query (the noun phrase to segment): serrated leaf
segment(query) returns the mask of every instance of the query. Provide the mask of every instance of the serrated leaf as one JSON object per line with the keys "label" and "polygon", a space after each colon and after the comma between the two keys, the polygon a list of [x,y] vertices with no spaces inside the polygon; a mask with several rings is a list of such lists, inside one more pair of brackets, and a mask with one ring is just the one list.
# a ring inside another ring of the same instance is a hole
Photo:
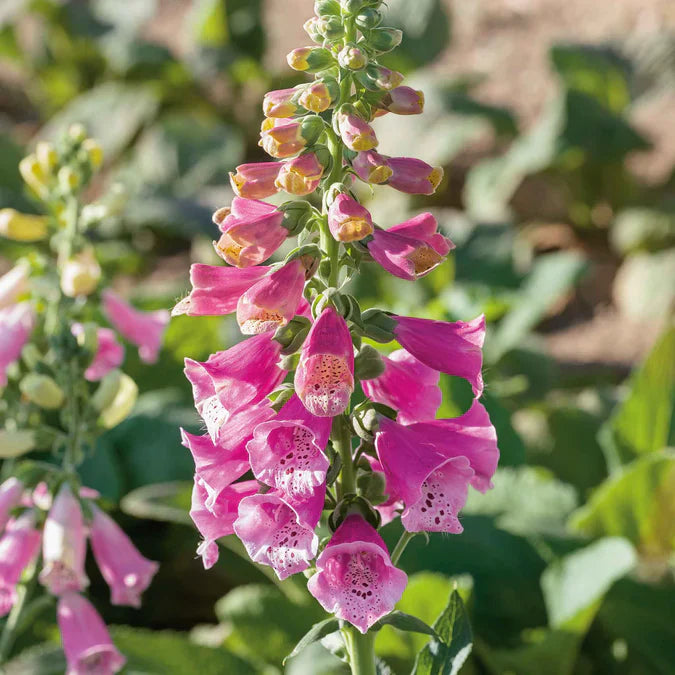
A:
{"label": "serrated leaf", "polygon": [[472,650],[473,638],[469,620],[462,600],[457,590],[453,590],[448,605],[433,626],[438,636],[430,641],[418,655],[414,666],[413,675],[457,675]]}
{"label": "serrated leaf", "polygon": [[283,665],[287,660],[296,656],[311,644],[321,639],[327,635],[339,629],[339,621],[335,618],[329,618],[314,625],[302,638],[296,645],[288,656],[283,659]]}
{"label": "serrated leaf", "polygon": [[419,633],[431,635],[435,635],[435,631],[430,626],[420,619],[409,614],[396,610],[394,610],[377,621],[370,629],[378,632],[384,625],[389,625],[402,631]]}

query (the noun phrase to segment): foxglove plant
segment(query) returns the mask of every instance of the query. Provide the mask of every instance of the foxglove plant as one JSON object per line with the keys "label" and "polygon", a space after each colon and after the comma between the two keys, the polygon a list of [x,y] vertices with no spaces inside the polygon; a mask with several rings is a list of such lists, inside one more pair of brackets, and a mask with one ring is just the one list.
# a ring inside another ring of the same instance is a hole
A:
{"label": "foxglove plant", "polygon": [[[102,273],[92,242],[101,235],[93,232],[102,219],[116,215],[104,203],[85,203],[82,194],[102,160],[101,147],[75,124],[56,146],[42,141],[20,164],[20,171],[31,193],[42,204],[46,216],[25,215],[9,209],[0,209],[0,235],[31,246],[31,251],[0,279],[0,385],[3,397],[0,457],[4,458],[0,488],[0,616],[6,617],[0,638],[0,664],[4,662],[34,603],[44,603],[44,594],[58,598],[57,616],[69,673],[115,673],[126,661],[114,646],[100,615],[83,595],[89,583],[85,570],[88,539],[102,576],[110,587],[112,604],[139,606],[141,593],[148,587],[159,566],[141,555],[124,532],[96,505],[97,493],[81,485],[77,467],[94,446],[97,436],[121,422],[132,409],[138,392],[135,382],[120,370],[125,354],[122,337],[137,347],[142,361],[156,361],[169,316],[167,311],[139,312],[109,289],[100,290]],[[21,458],[26,453],[51,452],[49,461]],[[106,317],[108,325],[101,325],[100,317]]]}
{"label": "foxglove plant", "polygon": [[[203,538],[198,550],[207,569],[218,559],[217,538],[236,533],[254,561],[272,568],[280,580],[301,572],[309,577],[308,590],[336,619],[353,674],[375,675],[374,645],[375,625],[393,610],[406,585],[406,574],[395,566],[409,540],[418,532],[462,532],[459,516],[469,489],[488,490],[499,457],[495,431],[481,402],[484,317],[451,323],[398,316],[376,308],[363,311],[346,286],[366,263],[375,262],[395,276],[414,282],[442,263],[454,244],[439,232],[434,216],[428,212],[387,229],[376,223],[357,197],[356,182],[387,185],[405,193],[429,195],[437,189],[444,171],[418,159],[379,155],[376,118],[385,114],[420,114],[425,103],[422,93],[402,85],[403,76],[380,65],[377,57],[399,45],[401,31],[381,27],[380,0],[318,0],[305,29],[317,46],[296,48],[287,57],[293,69],[314,75],[314,82],[265,94],[260,145],[277,161],[241,165],[229,176],[236,196],[231,207],[218,210],[213,218],[223,233],[215,248],[231,267],[192,265],[192,291],[175,306],[174,315],[235,315],[246,339],[200,363],[187,358],[185,371],[207,431],[202,437],[183,432],[183,442],[196,461],[191,515]],[[476,399],[467,413],[455,419],[434,419],[441,403],[440,372],[468,379]],[[405,531],[391,555],[377,529],[398,516]],[[262,266],[287,237],[297,237],[298,245],[281,262]],[[275,207],[260,200],[282,191],[298,197]],[[385,357],[372,345],[396,341],[402,347]]]}

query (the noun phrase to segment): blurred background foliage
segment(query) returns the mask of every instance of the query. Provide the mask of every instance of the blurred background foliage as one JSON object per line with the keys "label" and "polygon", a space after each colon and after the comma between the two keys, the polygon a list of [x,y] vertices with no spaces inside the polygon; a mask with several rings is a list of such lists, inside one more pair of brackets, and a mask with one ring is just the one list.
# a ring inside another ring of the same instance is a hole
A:
{"label": "blurred background foliage", "polygon": [[[389,62],[428,95],[424,118],[383,117],[376,125],[383,153],[418,156],[446,167],[446,182],[434,198],[412,198],[380,188],[362,193],[380,225],[402,222],[413,209],[430,208],[458,246],[449,263],[414,285],[368,269],[353,288],[365,306],[384,305],[400,314],[467,320],[484,311],[488,318],[485,401],[499,434],[502,462],[491,494],[470,496],[462,536],[417,538],[401,559],[412,580],[399,608],[433,623],[454,586],[467,604],[473,631],[473,651],[462,673],[669,675],[675,666],[673,555],[675,540],[675,437],[674,425],[675,335],[671,320],[675,290],[675,18],[671,2],[626,0],[605,8],[606,26],[586,3],[524,0],[472,3],[389,0],[389,23],[405,29],[405,41]],[[278,57],[301,42],[300,24],[312,12],[309,0],[282,2],[258,0],[4,0],[0,7],[0,204],[34,211],[18,177],[17,162],[39,138],[53,138],[72,121],[83,122],[104,147],[106,169],[94,192],[125,204],[124,216],[107,220],[97,243],[108,276],[143,308],[169,307],[187,290],[189,261],[213,262],[211,212],[232,198],[225,174],[237,163],[263,158],[257,144],[262,93],[298,81]],[[126,673],[280,673],[283,657],[322,613],[296,579],[280,584],[248,563],[234,541],[224,541],[220,563],[207,575],[193,555],[197,537],[188,520],[191,461],[179,442],[177,426],[199,429],[181,363],[186,354],[198,359],[237,340],[236,327],[226,319],[177,317],[170,325],[160,363],[151,369],[133,361],[129,369],[143,392],[133,416],[105,436],[84,467],[85,481],[122,509],[118,514],[143,552],[163,565],[139,612],[102,605],[119,647],[130,658]],[[8,673],[63,672],[50,611],[43,612],[22,635]],[[377,638],[382,672],[408,673],[426,637],[385,627]],[[346,672],[328,636],[289,661],[284,671],[293,675]],[[471,396],[460,381],[444,376],[444,416],[463,413]],[[2,241],[3,270],[27,248]],[[93,597],[105,598],[105,586],[92,566]],[[390,545],[399,535],[394,524],[384,531]],[[530,59],[529,44],[540,46],[539,60]],[[561,29],[553,40],[549,24],[559,20]],[[583,29],[564,32],[571,20]]]}

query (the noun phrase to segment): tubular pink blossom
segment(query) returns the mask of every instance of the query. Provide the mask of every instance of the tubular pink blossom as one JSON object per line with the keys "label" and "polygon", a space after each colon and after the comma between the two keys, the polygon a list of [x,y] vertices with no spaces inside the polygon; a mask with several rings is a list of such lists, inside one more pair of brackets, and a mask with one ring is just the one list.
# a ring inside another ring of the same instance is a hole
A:
{"label": "tubular pink blossom", "polygon": [[360,515],[352,514],[345,519],[335,532],[327,546],[317,558],[316,565],[318,572],[308,581],[308,589],[327,612],[335,614],[338,618],[350,622],[362,633],[366,633],[373,624],[392,610],[401,597],[407,583],[407,575],[401,570],[393,566],[386,545],[375,529],[366,522]]}
{"label": "tubular pink blossom", "polygon": [[359,152],[352,161],[352,166],[359,178],[367,183],[378,184],[386,183],[392,175],[393,171],[389,165],[389,158],[374,151],[368,151],[366,152]]}
{"label": "tubular pink blossom", "polygon": [[44,525],[42,545],[43,559],[43,568],[39,576],[40,581],[53,595],[60,595],[65,592],[84,589],[89,583],[84,571],[86,551],[86,535],[81,508],[79,502],[72,492],[68,484],[64,483],[57,493]]}
{"label": "tubular pink blossom", "polygon": [[447,255],[455,246],[451,240],[438,232],[438,224],[436,219],[429,211],[418,215],[404,222],[388,228],[387,232],[423,241],[428,246],[441,256]]}
{"label": "tubular pink blossom", "polygon": [[[113,369],[121,365],[124,359],[124,348],[118,341],[115,332],[109,328],[99,327],[97,330],[97,350],[90,364],[85,371],[84,376],[89,381],[99,381],[109,372]],[[74,336],[78,337],[84,333],[84,327],[80,323],[76,323],[71,326],[71,330]]]}
{"label": "tubular pink blossom", "polygon": [[259,144],[267,154],[278,159],[282,159],[290,157],[299,153],[307,144],[301,133],[302,130],[300,121],[291,119],[280,119],[266,118],[263,122],[261,128],[261,137]]}
{"label": "tubular pink blossom", "polygon": [[389,495],[402,500],[406,504],[401,519],[404,528],[410,532],[427,531],[461,533],[463,529],[458,519],[458,513],[466,501],[469,483],[474,473],[466,456],[448,457],[439,452],[430,444],[426,443],[424,434],[414,432],[411,428],[400,425],[384,417],[375,438],[377,453],[385,474]]}
{"label": "tubular pink blossom", "polygon": [[388,164],[392,171],[392,175],[387,182],[392,187],[404,193],[430,195],[436,191],[444,175],[442,167],[433,167],[420,159],[403,157],[388,157]]}
{"label": "tubular pink blossom", "polygon": [[192,386],[196,408],[206,425],[209,434],[215,443],[219,442],[222,427],[232,415],[247,406],[262,400],[283,381],[287,372],[277,365],[282,345],[272,339],[272,333],[265,333],[247,339],[227,350],[215,353],[204,363],[185,358],[185,373]]}
{"label": "tubular pink blossom", "polygon": [[315,153],[309,152],[294,158],[283,162],[275,182],[276,187],[289,193],[298,196],[304,196],[314,192],[318,186],[322,177],[324,168],[320,163]]}
{"label": "tubular pink blossom", "polygon": [[112,675],[122,668],[126,661],[120,652],[115,648],[105,624],[91,603],[78,593],[68,592],[60,598],[57,609],[57,618],[67,663],[67,675]]}
{"label": "tubular pink blossom", "polygon": [[141,360],[146,363],[154,363],[157,359],[166,327],[170,317],[169,312],[163,309],[149,312],[137,310],[109,290],[104,290],[103,295],[103,311],[116,329],[122,336],[137,346]]}
{"label": "tubular pink blossom", "polygon": [[350,150],[360,152],[372,150],[378,145],[378,140],[373,129],[366,121],[354,114],[344,113],[337,114],[337,124],[339,132],[343,142]]}
{"label": "tubular pink blossom", "polygon": [[0,277],[0,309],[10,306],[15,304],[19,296],[28,291],[28,279],[30,270],[28,265],[24,263],[19,263],[6,273]]}
{"label": "tubular pink blossom", "polygon": [[40,544],[40,532],[35,529],[35,515],[32,510],[25,512],[18,518],[9,523],[5,532],[0,539],[0,616],[4,616],[10,611],[17,599],[16,586],[20,579],[23,571],[37,556]]}
{"label": "tubular pink blossom", "polygon": [[290,89],[274,90],[266,93],[263,99],[263,112],[266,117],[277,118],[286,118],[290,117],[297,111],[298,106],[291,101],[297,95],[298,90],[294,88],[288,88]]}
{"label": "tubular pink blossom", "polygon": [[253,437],[246,445],[254,475],[260,481],[278,490],[292,501],[307,499],[317,487],[325,483],[329,462],[324,453],[330,433],[332,421],[330,417],[317,417],[309,413],[295,393],[290,400],[284,405],[274,419],[257,425],[253,433]]}
{"label": "tubular pink blossom", "polygon": [[312,327],[302,347],[299,364],[295,373],[295,390],[309,412],[320,417],[333,417],[342,413],[347,407],[354,388],[354,356],[352,339],[346,321],[330,306],[325,308]]}
{"label": "tubular pink blossom", "polygon": [[287,263],[277,270],[259,280],[239,298],[237,306],[237,321],[243,334],[252,335],[271,331],[287,324],[295,315],[303,295],[305,279],[305,268],[300,259],[296,258]]}
{"label": "tubular pink blossom", "polygon": [[422,114],[424,107],[424,95],[422,91],[415,90],[407,86],[399,86],[386,93],[379,105],[386,111],[401,115],[411,115]]}
{"label": "tubular pink blossom", "polygon": [[91,504],[93,515],[90,532],[92,549],[98,566],[111,591],[111,603],[115,605],[125,605],[140,607],[142,594],[150,584],[159,567],[158,563],[147,559],[142,555],[115,521],[93,504]]}
{"label": "tubular pink blossom", "polygon": [[310,498],[297,502],[290,501],[278,492],[272,492],[250,496],[242,500],[239,506],[239,515],[234,524],[234,529],[253,561],[272,567],[279,578],[284,579],[291,575],[307,569],[311,560],[317,555],[318,538],[314,531],[320,519],[325,497],[325,485],[316,488]]}
{"label": "tubular pink blossom", "polygon": [[427,366],[403,349],[399,349],[388,356],[382,356],[385,367],[384,373],[376,378],[362,381],[363,392],[373,401],[383,404],[398,410],[398,423],[407,424],[434,419],[442,401],[442,394],[439,384],[439,372]]}
{"label": "tubular pink blossom", "polygon": [[226,433],[221,434],[220,443],[214,444],[209,435],[197,436],[181,430],[183,445],[189,449],[195,462],[195,471],[208,495],[204,505],[211,509],[221,493],[250,469],[248,454],[246,450],[246,444],[253,436],[253,430],[259,425],[273,418],[274,412],[266,398],[258,403],[246,407],[231,416],[226,427]]}
{"label": "tubular pink blossom", "polygon": [[236,168],[236,173],[229,173],[232,189],[238,197],[252,199],[263,199],[272,195],[280,190],[275,183],[280,170],[283,164],[276,162],[263,162],[261,163],[251,163],[240,165]]}
{"label": "tubular pink blossom", "polygon": [[10,518],[10,513],[13,508],[20,504],[23,493],[24,487],[22,482],[18,479],[14,477],[10,477],[0,485],[0,533],[4,530]]}
{"label": "tubular pink blossom", "polygon": [[328,222],[331,233],[337,241],[348,242],[360,240],[373,233],[372,218],[368,210],[347,194],[339,194],[328,209]]}
{"label": "tubular pink blossom", "polygon": [[177,303],[172,312],[173,316],[184,314],[188,316],[213,316],[230,314],[235,311],[240,297],[245,292],[268,272],[267,267],[249,267],[242,269],[201,264],[193,264],[190,269],[190,278],[192,289],[189,295]]}
{"label": "tubular pink blossom", "polygon": [[0,309],[0,387],[7,385],[7,367],[18,359],[33,329],[34,321],[34,314],[30,304],[24,302]]}
{"label": "tubular pink blossom", "polygon": [[479,397],[483,392],[482,363],[482,348],[485,336],[485,317],[482,315],[469,322],[447,322],[398,316],[394,315],[396,325],[394,332],[396,339],[404,348],[424,364],[433,369],[451,375],[462,377],[470,382],[475,396]]}
{"label": "tubular pink blossom", "polygon": [[213,216],[214,221],[219,227],[222,233],[218,242],[214,242],[215,252],[229,264],[236,267],[245,268],[260,264],[266,260],[281,246],[288,234],[288,230],[281,225],[285,215],[274,206],[258,200],[235,197],[230,208],[219,209]]}
{"label": "tubular pink blossom", "polygon": [[257,481],[246,481],[233,484],[223,491],[212,505],[211,510],[205,506],[209,496],[199,476],[195,476],[195,482],[192,494],[192,504],[190,512],[190,516],[201,535],[203,539],[197,549],[197,554],[201,556],[205,569],[209,569],[217,562],[219,555],[216,540],[220,538],[234,533],[233,525],[238,516],[239,503],[244,498],[257,492],[259,488]]}

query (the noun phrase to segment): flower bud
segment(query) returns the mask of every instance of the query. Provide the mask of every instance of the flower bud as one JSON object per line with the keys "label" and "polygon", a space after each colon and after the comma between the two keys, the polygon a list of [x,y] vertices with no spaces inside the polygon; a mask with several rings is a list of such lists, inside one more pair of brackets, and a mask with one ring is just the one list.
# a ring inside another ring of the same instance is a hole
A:
{"label": "flower bud", "polygon": [[277,158],[287,158],[297,154],[305,147],[306,143],[305,139],[301,136],[301,121],[290,119],[285,119],[265,118],[262,123],[259,145],[271,156]]}
{"label": "flower bud", "polygon": [[341,137],[346,146],[350,149],[358,152],[371,150],[378,146],[378,140],[373,129],[366,121],[354,114],[340,111],[337,116],[337,127]]}
{"label": "flower bud", "polygon": [[35,155],[31,154],[21,160],[19,164],[19,170],[24,181],[37,195],[42,196],[46,195],[46,188],[49,176]]}
{"label": "flower bud", "polygon": [[430,195],[435,192],[443,177],[444,173],[442,167],[433,167],[420,159],[403,157],[389,157],[388,161],[392,174],[388,181],[389,185],[402,192],[410,194],[419,194]]}
{"label": "flower bud", "polygon": [[132,378],[121,372],[119,387],[111,403],[101,411],[99,418],[99,424],[105,428],[110,429],[116,426],[124,420],[132,410],[136,402],[138,395],[138,387]]}
{"label": "flower bud", "polygon": [[390,90],[400,86],[404,78],[400,72],[389,69],[383,66],[375,65],[369,65],[366,70],[358,75],[358,79],[365,87],[371,91]]}
{"label": "flower bud", "polygon": [[379,309],[370,309],[362,312],[362,321],[364,337],[367,337],[379,343],[385,344],[391,342],[395,338],[394,333],[397,323],[391,316]]}
{"label": "flower bud", "polygon": [[297,71],[306,72],[317,72],[328,68],[334,64],[334,58],[330,51],[324,48],[318,47],[302,47],[292,50],[287,56],[287,61],[290,67]]}
{"label": "flower bud", "polygon": [[308,19],[303,25],[303,28],[310,38],[315,42],[321,44],[323,41],[323,37],[319,30],[318,25],[319,19],[314,16]]}
{"label": "flower bud", "polygon": [[319,162],[315,153],[308,153],[284,162],[275,182],[276,187],[294,195],[303,196],[311,193],[317,188],[322,177],[324,168]]}
{"label": "flower bud", "polygon": [[87,138],[82,145],[83,148],[86,152],[92,168],[95,169],[99,168],[103,161],[103,149],[99,143],[94,138]]}
{"label": "flower bud", "polygon": [[378,377],[384,373],[385,365],[380,353],[376,349],[370,345],[367,344],[362,346],[358,354],[355,358],[355,376],[360,380],[370,380]]}
{"label": "flower bud", "polygon": [[326,80],[319,80],[312,83],[303,90],[298,100],[299,104],[311,112],[320,113],[328,109],[337,97],[339,92],[339,88],[337,82],[331,78]]}
{"label": "flower bud", "polygon": [[36,447],[36,436],[34,431],[30,430],[16,430],[12,431],[5,429],[0,429],[0,458],[5,459],[9,459],[18,457],[31,451]]}
{"label": "flower bud", "polygon": [[312,208],[310,204],[303,200],[296,200],[283,203],[278,209],[283,213],[283,219],[281,224],[288,232],[288,236],[297,236],[307,225],[312,216]]}
{"label": "flower bud", "polygon": [[330,41],[338,39],[342,37],[344,33],[344,29],[342,21],[338,16],[326,16],[318,19],[316,25],[318,32],[326,39]]}
{"label": "flower bud", "polygon": [[40,165],[45,175],[49,174],[58,162],[58,154],[52,145],[53,144],[43,141],[41,141],[36,144],[35,154]]}
{"label": "flower bud", "polygon": [[72,257],[62,265],[60,283],[63,293],[68,297],[86,296],[90,294],[96,289],[101,277],[101,269],[96,259],[92,248],[88,247]]}
{"label": "flower bud", "polygon": [[356,14],[361,11],[365,4],[367,4],[365,0],[340,0],[340,4],[345,12],[349,14]]}
{"label": "flower bud", "polygon": [[359,152],[352,162],[352,166],[358,176],[365,182],[375,184],[382,184],[388,181],[393,173],[389,163],[388,158],[372,150],[365,152]]}
{"label": "flower bud", "polygon": [[230,173],[230,180],[232,188],[237,196],[252,199],[263,199],[277,193],[278,189],[275,182],[282,165],[276,162],[265,162],[261,163],[251,163],[240,165],[236,167],[236,173]]}
{"label": "flower bud", "polygon": [[292,88],[280,90],[274,90],[266,93],[263,99],[263,112],[266,117],[281,118],[285,118],[293,116],[299,107],[292,101],[298,95],[298,89]]}
{"label": "flower bud", "polygon": [[372,218],[368,210],[347,194],[339,194],[328,209],[328,221],[330,230],[333,236],[337,241],[348,242],[360,240],[373,233]]}
{"label": "flower bud", "polygon": [[296,353],[302,346],[311,327],[311,321],[303,316],[297,315],[285,325],[280,326],[275,333],[273,339],[282,345],[281,354],[285,356]]}
{"label": "flower bud", "polygon": [[401,115],[413,115],[422,113],[424,106],[424,92],[405,86],[399,86],[385,94],[379,104],[381,108],[393,113]]}
{"label": "flower bud", "polygon": [[363,30],[370,30],[378,26],[382,20],[382,14],[378,10],[371,8],[363,8],[356,17],[355,22],[358,27]]}
{"label": "flower bud", "polygon": [[65,166],[60,168],[57,176],[60,187],[65,192],[70,192],[76,189],[80,184],[80,176],[70,166]]}
{"label": "flower bud", "polygon": [[336,0],[316,0],[314,4],[314,11],[317,16],[320,17],[328,15],[334,15],[339,16],[341,12],[340,3]]}
{"label": "flower bud", "polygon": [[45,409],[57,409],[62,406],[65,398],[64,392],[54,380],[49,376],[36,373],[29,373],[19,382],[19,387],[24,397],[33,403]]}
{"label": "flower bud", "polygon": [[90,400],[92,407],[99,412],[108,407],[114,400],[121,386],[122,372],[116,369],[107,373],[100,381],[99,385]]}
{"label": "flower bud", "polygon": [[391,51],[401,44],[403,36],[402,30],[391,28],[377,28],[370,31],[367,36],[367,40],[370,47],[382,53]]}
{"label": "flower bud", "polygon": [[82,143],[86,140],[87,136],[87,132],[85,127],[80,123],[73,123],[68,129],[68,137],[74,142],[78,144]]}
{"label": "flower bud", "polygon": [[0,235],[14,241],[25,242],[34,242],[44,239],[48,233],[47,222],[47,217],[28,214],[24,214],[10,208],[0,209]]}
{"label": "flower bud", "polygon": [[368,60],[366,53],[356,46],[352,44],[348,44],[338,53],[338,63],[343,68],[353,70],[361,70],[366,67]]}

